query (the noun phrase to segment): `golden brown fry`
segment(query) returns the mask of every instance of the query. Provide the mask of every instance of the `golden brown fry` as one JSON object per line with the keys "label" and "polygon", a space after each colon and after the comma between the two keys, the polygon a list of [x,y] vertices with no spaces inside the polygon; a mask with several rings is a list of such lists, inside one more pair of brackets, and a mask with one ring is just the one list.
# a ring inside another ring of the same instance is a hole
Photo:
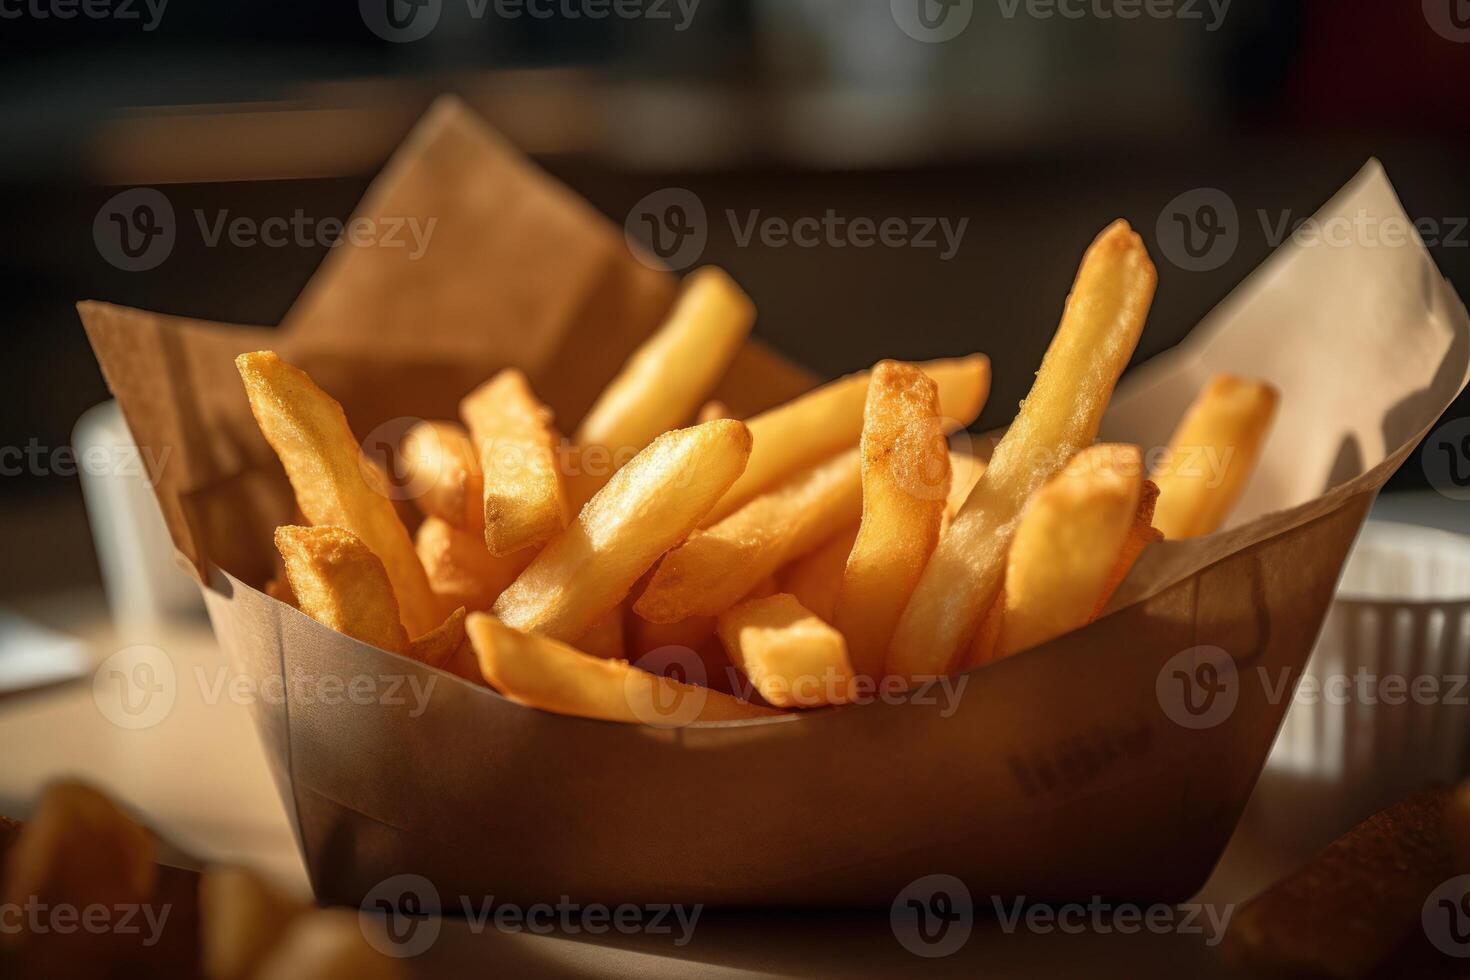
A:
{"label": "golden brown fry", "polygon": [[514,629],[540,632],[569,642],[578,639],[601,617],[619,604],[637,581],[666,550],[683,540],[739,475],[750,452],[751,436],[744,424],[731,420],[719,420],[663,434],[618,472],[584,508],[574,523],[552,541],[498,599],[492,612]]}
{"label": "golden brown fry", "polygon": [[[755,442],[750,462],[742,477],[706,519],[706,526],[719,522],[758,495],[768,492],[800,472],[860,443],[870,372],[862,371],[839,379],[747,420]],[[989,391],[990,367],[987,357],[977,354],[968,357],[924,362],[916,365],[939,385],[940,412],[947,432],[967,426],[977,417]]]}
{"label": "golden brown fry", "polygon": [[297,601],[283,570],[279,577],[273,577],[266,582],[263,591],[269,596],[294,607],[297,606]]}
{"label": "golden brown fry", "polygon": [[[292,921],[277,945],[266,956],[251,980],[403,980],[406,974],[400,960],[384,954],[370,944],[363,931],[387,921],[366,916],[360,911],[334,908],[309,910]],[[386,934],[376,940],[380,948],[398,941],[394,934]],[[392,925],[384,924],[380,928],[389,929]]]}
{"label": "golden brown fry", "polygon": [[1029,394],[959,514],[943,534],[899,622],[886,660],[887,673],[913,678],[945,674],[958,665],[1001,586],[1006,554],[1021,509],[1032,494],[1080,449],[1091,444],[1117,380],[1135,347],[1153,296],[1157,276],[1140,238],[1121,219],[1104,230],[1087,250],[1058,327]]}
{"label": "golden brown fry", "polygon": [[478,535],[482,533],[484,488],[479,459],[468,434],[460,424],[443,421],[423,421],[414,425],[404,437],[401,450],[407,468],[408,486],[417,491],[415,502],[425,515],[437,517],[455,527]]}
{"label": "golden brown fry", "polygon": [[465,640],[441,668],[454,675],[479,686],[488,686],[484,679],[472,646],[466,636]]}
{"label": "golden brown fry", "polygon": [[346,529],[333,526],[300,527],[287,525],[277,528],[273,539],[285,562],[287,575],[302,612],[328,627],[381,649],[401,653],[408,649],[408,640],[391,584],[381,561],[358,537]]}
{"label": "golden brown fry", "polygon": [[833,622],[844,570],[858,534],[859,526],[853,525],[839,533],[814,551],[789,563],[777,576],[779,590],[794,595],[801,604],[826,622]]}
{"label": "golden brown fry", "polygon": [[[1434,786],[1376,813],[1343,834],[1305,864],[1245,904],[1233,917],[1220,950],[1232,976],[1341,978],[1463,976],[1449,961],[1430,952],[1421,970],[1383,968],[1396,951],[1410,951],[1425,938],[1425,908],[1432,893],[1451,877],[1451,864],[1441,829],[1448,795],[1442,786]],[[1450,929],[1463,927],[1457,918],[1442,935],[1451,939]],[[1460,908],[1434,909],[1462,914]]]}
{"label": "golden brown fry", "polygon": [[724,402],[717,400],[712,400],[707,402],[701,407],[697,416],[697,422],[703,422],[721,419],[736,418],[731,409]]}
{"label": "golden brown fry", "polygon": [[1004,617],[1005,599],[1005,590],[1003,586],[985,616],[968,651],[963,667],[967,669],[983,665],[996,659]]}
{"label": "golden brown fry", "polygon": [[526,633],[510,628],[489,614],[477,613],[468,618],[468,631],[486,681],[508,698],[533,707],[562,714],[620,722],[668,725],[769,716],[777,713],[710,690],[638,670],[624,661],[596,658],[539,633]]}
{"label": "golden brown fry", "polygon": [[483,518],[486,547],[498,558],[547,542],[567,525],[568,503],[557,453],[560,439],[553,426],[551,411],[536,398],[523,372],[513,369],[503,370],[462,399],[459,409],[479,456],[483,480]]}
{"label": "golden brown fry", "polygon": [[946,498],[942,523],[945,527],[960,510],[968,496],[983,474],[987,465],[985,461],[971,454],[951,451],[950,455],[951,469],[951,478],[949,492]]}
{"label": "golden brown fry", "polygon": [[760,581],[778,570],[782,565],[814,549],[861,516],[862,501],[858,450],[850,450],[756,499],[714,526],[693,534],[665,557],[635,605],[635,612],[649,621],[670,623],[692,616],[716,616],[744,598]]}
{"label": "golden brown fry", "polygon": [[1139,503],[1132,525],[1112,571],[1095,605],[1090,619],[1095,619],[1100,616],[1114,593],[1125,579],[1147,545],[1162,539],[1162,535],[1151,523],[1159,493],[1158,487],[1150,480],[1144,480],[1142,486]]}
{"label": "golden brown fry", "polygon": [[424,633],[438,624],[442,617],[410,538],[389,496],[380,471],[364,457],[339,404],[312,382],[305,373],[281,360],[273,351],[242,354],[236,360],[257,423],[282,462],[304,517],[312,524],[341,526],[357,537],[383,562],[407,630]]}
{"label": "golden brown fry", "polygon": [[741,669],[766,701],[779,707],[814,707],[843,703],[850,698],[853,677],[844,636],[801,605],[792,595],[782,593],[740,603],[718,616],[718,633],[732,663]]}
{"label": "golden brown fry", "polygon": [[293,920],[307,909],[304,903],[284,893],[251,871],[236,867],[210,866],[201,874],[198,888],[201,956],[204,975],[211,980],[248,980],[268,954],[279,942]]}
{"label": "golden brown fry", "polygon": [[1084,449],[1033,495],[1024,509],[1008,552],[1004,581],[1004,612],[995,656],[1005,657],[1086,625],[1116,565],[1137,513],[1142,483],[1142,453],[1137,447],[1118,444],[1099,444]]}
{"label": "golden brown fry", "polygon": [[1208,534],[1220,528],[1251,477],[1269,430],[1279,398],[1276,388],[1263,381],[1222,374],[1214,376],[1193,402],[1176,429],[1165,457],[1151,475],[1160,492],[1153,522],[1165,538],[1173,540]]}
{"label": "golden brown fry", "polygon": [[635,613],[631,615],[632,647],[634,657],[640,657],[652,651],[666,647],[681,647],[696,651],[715,634],[715,621],[713,617],[690,617],[674,623],[654,623],[644,619]]}
{"label": "golden brown fry", "polygon": [[466,639],[464,624],[466,613],[465,607],[459,607],[438,627],[410,642],[407,653],[411,658],[438,668],[446,668]]}
{"label": "golden brown fry", "polygon": [[[629,607],[627,619],[634,656],[641,657],[652,651],[667,647],[681,647],[704,655],[712,644],[722,667],[726,666],[723,649],[715,637],[716,622],[713,616],[689,617],[674,623],[654,623],[640,617]],[[768,596],[780,591],[777,579],[773,576],[761,580],[743,599],[748,600]]]}
{"label": "golden brown fry", "polygon": [[609,456],[609,466],[582,490],[590,496],[611,476],[612,468],[630,458],[664,432],[683,425],[718,381],[751,330],[756,308],[729,275],[715,267],[704,267],[686,277],[682,291],[664,324],[637,350],[599,397],[578,428],[574,441],[580,447],[598,447]]}
{"label": "golden brown fry", "polygon": [[530,548],[499,558],[490,554],[479,535],[459,530],[438,518],[429,517],[421,524],[416,535],[415,549],[428,576],[431,588],[446,614],[461,606],[472,612],[487,610],[505,589],[535,557],[536,549]]}
{"label": "golden brown fry", "polygon": [[[17,839],[5,854],[3,870],[4,908],[19,910],[38,900],[53,906],[67,905],[79,911],[97,903],[111,909],[125,905],[139,905],[152,899],[158,876],[155,838],[95,787],[77,781],[62,780],[45,787],[32,818],[24,824]],[[0,937],[7,944],[22,944],[32,937],[24,917],[17,915]]]}
{"label": "golden brown fry", "polygon": [[580,649],[589,655],[601,658],[618,660],[625,659],[624,625],[626,608],[626,600],[597,620],[586,632],[578,642]]}
{"label": "golden brown fry", "polygon": [[885,360],[874,367],[868,391],[861,445],[862,467],[862,513],[859,533],[846,563],[833,623],[846,639],[852,670],[859,677],[881,677],[888,643],[909,596],[937,542],[943,510],[950,487],[950,458],[939,416],[937,385],[914,366]]}

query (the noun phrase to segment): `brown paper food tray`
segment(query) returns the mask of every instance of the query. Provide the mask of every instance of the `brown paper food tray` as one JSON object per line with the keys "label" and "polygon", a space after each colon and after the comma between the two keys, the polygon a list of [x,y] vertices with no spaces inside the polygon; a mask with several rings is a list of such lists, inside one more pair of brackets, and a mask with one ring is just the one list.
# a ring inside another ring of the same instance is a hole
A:
{"label": "brown paper food tray", "polygon": [[[1290,700],[1278,680],[1297,677],[1316,638],[1345,556],[1378,490],[1467,381],[1470,347],[1465,310],[1418,243],[1400,249],[1283,247],[1178,348],[1133,373],[1119,389],[1104,434],[1155,447],[1209,373],[1227,369],[1270,379],[1284,392],[1280,418],[1234,527],[1206,538],[1151,547],[1102,620],[1048,645],[965,675],[953,703],[942,692],[764,721],[656,729],[557,716],[526,708],[457,678],[336,634],[256,590],[270,568],[270,529],[291,513],[285,480],[252,422],[230,355],[269,346],[305,367],[342,401],[359,436],[398,416],[453,417],[458,397],[499,366],[522,366],[568,428],[673,300],[672,278],[643,264],[612,226],[513,152],[453,99],[433,107],[371,188],[359,215],[440,219],[424,256],[343,245],[327,259],[279,331],[208,324],[88,302],[79,309],[98,358],[140,446],[172,453],[156,485],[167,523],[182,556],[200,573],[214,630],[235,669],[286,697],[256,699],[254,715],[319,899],[353,905],[384,878],[408,871],[429,877],[442,897],[495,895],[505,902],[673,902],[760,906],[885,906],[914,878],[940,872],[962,877],[975,895],[1182,901],[1201,885],[1231,833]],[[1223,722],[1197,730],[1170,721],[1157,685],[1171,657],[1200,644],[1224,648],[1234,660],[1239,700]],[[744,350],[718,394],[743,415],[793,395],[811,379],[754,342]],[[425,705],[330,703],[298,696],[322,678],[393,677],[403,692],[432,685]],[[1372,163],[1319,214],[1403,215],[1383,172]]]}

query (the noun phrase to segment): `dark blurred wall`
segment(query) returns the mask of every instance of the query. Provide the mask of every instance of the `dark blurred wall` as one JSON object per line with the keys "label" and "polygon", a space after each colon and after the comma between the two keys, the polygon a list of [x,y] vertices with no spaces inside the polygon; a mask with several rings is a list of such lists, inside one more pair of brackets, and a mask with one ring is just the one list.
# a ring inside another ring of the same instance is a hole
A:
{"label": "dark blurred wall", "polygon": [[[997,381],[981,425],[1003,424],[1022,395],[1053,327],[1081,248],[1108,219],[1127,216],[1158,251],[1154,228],[1169,202],[1197,188],[1223,189],[1241,214],[1237,245],[1215,268],[1192,272],[1162,260],[1159,295],[1140,358],[1172,345],[1271,250],[1262,215],[1306,217],[1373,155],[1384,161],[1410,213],[1450,228],[1470,211],[1465,172],[1470,46],[1419,2],[1233,3],[1216,31],[1196,23],[1004,18],[1004,4],[978,4],[966,34],[942,45],[923,45],[893,30],[887,1],[703,3],[686,32],[658,23],[446,20],[430,42],[392,45],[374,36],[351,4],[170,1],[153,31],[114,21],[0,18],[0,202],[8,231],[0,245],[7,295],[7,357],[0,360],[0,446],[64,445],[78,413],[107,396],[70,304],[85,297],[237,322],[276,323],[323,254],[322,247],[211,247],[184,233],[167,261],[149,272],[120,272],[99,255],[91,234],[98,208],[127,182],[183,179],[164,188],[179,213],[346,216],[390,145],[434,91],[495,92],[485,111],[619,224],[642,197],[667,186],[691,189],[713,216],[702,261],[727,266],[759,301],[758,333],[825,375],[851,370],[884,355],[923,357],[980,349],[992,355]],[[743,246],[722,215],[792,219],[831,212],[846,217],[931,219],[966,229],[950,258],[936,249]],[[0,479],[0,530],[11,542],[64,535],[54,576],[0,575],[0,591],[93,575],[74,480],[28,475]],[[183,121],[250,110],[266,121],[281,116],[280,168],[258,181],[218,180],[219,149],[191,138],[157,139]],[[1460,233],[1432,246],[1442,269],[1470,295],[1470,235]],[[315,106],[348,122],[316,129],[284,126],[289,113]],[[575,68],[554,85],[502,69]],[[313,177],[284,179],[296,155]],[[1395,485],[1423,481],[1411,465]]]}

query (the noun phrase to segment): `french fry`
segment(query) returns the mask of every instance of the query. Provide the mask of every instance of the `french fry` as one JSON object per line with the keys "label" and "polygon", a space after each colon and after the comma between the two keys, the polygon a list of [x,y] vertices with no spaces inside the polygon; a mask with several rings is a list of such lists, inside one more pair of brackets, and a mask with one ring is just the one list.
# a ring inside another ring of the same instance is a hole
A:
{"label": "french fry", "polygon": [[959,511],[983,473],[987,465],[985,461],[972,454],[950,451],[951,477],[949,492],[946,498],[942,523],[945,527]]}
{"label": "french fry", "polygon": [[997,659],[1040,644],[1088,623],[1128,537],[1138,508],[1142,481],[1142,453],[1137,447],[1118,444],[1098,444],[1082,450],[1053,478],[1036,491],[1024,509],[1008,552],[1004,581],[1004,609],[996,654]]}
{"label": "french fry", "polygon": [[460,403],[460,413],[478,453],[483,477],[483,521],[485,542],[492,555],[500,557],[547,542],[567,525],[568,503],[556,449],[561,441],[552,424],[552,413],[535,397],[523,372],[507,368],[468,394]]}
{"label": "french fry", "polygon": [[[747,470],[706,519],[706,525],[717,523],[757,496],[767,492],[798,473],[860,443],[870,372],[863,371],[833,381],[793,400],[747,420],[755,442]],[[916,365],[939,385],[940,413],[947,431],[967,426],[977,417],[989,391],[990,367],[988,358],[977,353],[968,357],[924,362]]]}
{"label": "french fry", "polygon": [[1058,327],[1029,394],[962,509],[942,536],[906,607],[890,645],[885,668],[887,673],[912,678],[945,674],[958,665],[1001,586],[1006,556],[1019,514],[1028,498],[1080,449],[1092,443],[1117,380],[1135,347],[1152,299],[1157,276],[1139,237],[1121,219],[1104,230],[1087,250]]}
{"label": "french fry", "polygon": [[209,866],[201,874],[198,887],[200,927],[199,933],[203,974],[211,980],[249,980],[259,965],[279,942],[294,919],[306,910],[306,905],[246,869],[226,866]]}
{"label": "french fry", "polygon": [[626,605],[625,601],[597,620],[586,632],[578,642],[579,649],[591,656],[615,660],[625,659],[625,644],[624,625]]}
{"label": "french fry", "polygon": [[488,686],[484,679],[472,646],[466,636],[465,640],[441,668],[454,675],[479,686]]}
{"label": "french fry", "polygon": [[481,534],[483,522],[483,482],[478,455],[467,432],[457,423],[442,421],[423,421],[414,425],[405,435],[401,448],[407,471],[408,485],[420,491],[414,501],[424,515],[436,517],[460,529]]}
{"label": "french fry", "polygon": [[[1144,479],[1141,486],[1138,506],[1127,536],[1110,573],[1087,621],[1093,621],[1101,615],[1113,593],[1126,577],[1129,571],[1146,546],[1162,537],[1150,524],[1159,489],[1150,481]],[[1006,590],[1003,586],[983,620],[969,651],[965,666],[971,669],[999,658],[1000,635],[1006,603]]]}
{"label": "french fry", "polygon": [[415,549],[427,574],[431,589],[441,604],[440,608],[446,614],[461,606],[472,612],[487,610],[511,582],[522,572],[535,556],[537,550],[529,548],[498,558],[490,554],[479,535],[454,528],[440,518],[428,517],[420,526],[415,537]]}
{"label": "french fry", "polygon": [[[1425,941],[1428,899],[1453,874],[1442,828],[1448,793],[1437,784],[1378,812],[1348,830],[1306,863],[1246,903],[1234,916],[1219,949],[1233,976],[1346,978],[1464,976],[1448,959],[1430,951],[1420,969],[1392,969],[1394,954],[1412,953],[1416,943]],[[1461,919],[1436,919],[1446,939],[1464,942],[1451,931],[1461,928]],[[1448,908],[1459,917],[1461,908]]]}
{"label": "french fry", "polygon": [[547,636],[515,630],[488,614],[478,613],[468,617],[468,632],[486,681],[510,699],[529,706],[561,714],[628,723],[650,723],[730,720],[770,716],[778,713],[719,693],[639,670],[624,661],[596,658]]}
{"label": "french fry", "polygon": [[814,707],[844,703],[851,695],[853,673],[843,635],[803,606],[790,594],[781,593],[740,603],[719,615],[717,631],[730,659],[746,676],[765,700],[778,707]]}
{"label": "french fry", "polygon": [[[369,943],[364,931],[381,921],[366,916],[361,911],[332,908],[310,910],[292,920],[279,942],[263,959],[251,980],[405,980],[406,973],[401,960],[384,954]],[[381,948],[397,939],[391,933],[378,939],[377,945]]]}
{"label": "french fry", "polygon": [[492,606],[496,616],[514,629],[539,632],[570,642],[579,638],[601,617],[618,605],[637,581],[665,551],[682,541],[740,474],[750,453],[751,437],[743,422],[719,420],[663,434],[618,472],[584,508],[571,526],[550,542]]}
{"label": "french fry", "polygon": [[937,542],[951,477],[950,455],[940,423],[937,385],[915,366],[885,360],[874,367],[868,390],[861,444],[862,506],[860,529],[845,566],[833,623],[846,641],[852,671],[859,677],[881,677],[887,645],[909,596]]}
{"label": "french fry", "polygon": [[291,606],[297,606],[297,602],[289,583],[286,579],[283,571],[280,576],[274,576],[266,582],[263,590],[267,595]]}
{"label": "french fry", "polygon": [[644,619],[634,612],[631,617],[632,645],[634,657],[640,657],[654,650],[670,646],[682,647],[695,650],[715,634],[715,619],[707,616],[690,617],[671,623],[655,623]]}
{"label": "french fry", "polygon": [[1112,571],[1093,609],[1091,620],[1100,616],[1114,593],[1126,578],[1132,567],[1149,544],[1162,539],[1163,535],[1151,524],[1159,491],[1158,487],[1150,480],[1143,480],[1139,503],[1132,525]]}
{"label": "french fry", "polygon": [[826,622],[833,622],[845,567],[858,533],[859,526],[855,524],[836,535],[814,551],[791,562],[776,575],[779,591],[790,593],[804,606]]}
{"label": "french fry", "polygon": [[1004,618],[1005,600],[1005,590],[1003,586],[983,618],[969,649],[965,664],[966,670],[996,660]]}
{"label": "french fry", "polygon": [[697,421],[702,423],[719,419],[736,418],[731,409],[724,402],[717,400],[710,400],[701,407],[697,416]]}
{"label": "french fry", "polygon": [[[67,905],[80,911],[96,903],[110,908],[142,904],[152,899],[158,879],[157,848],[154,836],[97,789],[76,780],[62,780],[45,787],[32,818],[23,825],[18,837],[6,851],[0,880],[5,908],[20,910],[39,900],[54,907]],[[0,935],[4,945],[22,945],[39,935],[29,930],[26,916],[17,913]]]}
{"label": "french fry", "polygon": [[1160,489],[1153,523],[1166,539],[1174,540],[1208,534],[1220,528],[1251,477],[1271,424],[1279,398],[1276,388],[1263,381],[1222,374],[1214,376],[1193,402],[1176,429],[1164,458],[1150,476]]}
{"label": "french fry", "polygon": [[725,272],[715,267],[704,267],[687,276],[680,295],[663,326],[637,350],[601,394],[578,428],[573,441],[587,453],[594,447],[607,455],[607,466],[598,466],[601,472],[578,479],[576,485],[587,499],[604,484],[617,464],[641,450],[664,432],[683,425],[719,380],[750,331],[756,312],[749,298]]}
{"label": "french fry", "polygon": [[779,589],[776,576],[772,574],[766,576],[757,582],[741,601],[749,601],[768,597],[777,594]]}
{"label": "french fry", "polygon": [[343,528],[332,526],[297,527],[288,525],[277,528],[273,539],[285,562],[288,579],[302,612],[324,625],[366,643],[400,654],[408,649],[408,637],[400,620],[400,611],[383,563],[355,534]]}
{"label": "french fry", "polygon": [[732,606],[784,564],[814,549],[861,516],[862,500],[859,453],[856,449],[843,453],[753,501],[713,527],[696,532],[664,558],[633,608],[641,617],[654,622],[671,623],[693,616],[715,616]]}
{"label": "french fry", "polygon": [[[723,650],[715,636],[716,622],[713,616],[689,617],[674,623],[654,623],[639,617],[630,607],[628,618],[629,629],[634,656],[639,657],[664,647],[682,647],[702,654],[712,643],[718,655],[719,667],[727,666]],[[743,601],[775,594],[780,589],[776,578],[772,576],[761,580],[745,597]]]}
{"label": "french fry", "polygon": [[236,360],[256,421],[284,467],[303,515],[313,525],[337,525],[353,533],[380,559],[390,580],[406,629],[418,634],[434,628],[443,619],[408,533],[399,518],[379,470],[364,458],[340,405],[316,385],[304,372],[284,362],[272,351],[241,354]]}
{"label": "french fry", "polygon": [[[670,647],[692,652],[702,663],[705,674],[702,685],[730,694],[733,688],[729,674],[732,669],[724,649],[715,633],[716,622],[714,617],[692,617],[673,624],[651,623],[630,612],[631,659],[636,663],[649,654]],[[681,652],[670,658],[671,665],[688,666],[688,659]]]}
{"label": "french fry", "polygon": [[464,607],[458,607],[438,628],[410,641],[407,653],[411,658],[435,667],[445,668],[466,640],[464,625],[466,611]]}

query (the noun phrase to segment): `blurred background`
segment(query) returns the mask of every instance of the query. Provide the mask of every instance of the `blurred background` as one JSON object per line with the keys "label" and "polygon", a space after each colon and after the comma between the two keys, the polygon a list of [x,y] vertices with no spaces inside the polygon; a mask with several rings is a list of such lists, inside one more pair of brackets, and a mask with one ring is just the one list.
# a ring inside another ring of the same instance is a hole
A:
{"label": "blurred background", "polygon": [[[320,242],[214,244],[193,216],[345,218],[386,156],[436,93],[454,91],[620,225],[651,195],[675,187],[692,191],[709,215],[701,261],[726,266],[759,302],[758,336],[827,376],[855,369],[881,356],[926,357],[978,349],[992,355],[996,382],[981,428],[1006,422],[1049,340],[1081,248],[1106,221],[1122,215],[1143,233],[1160,267],[1160,289],[1139,359],[1169,347],[1372,156],[1382,160],[1445,273],[1470,296],[1470,198],[1464,161],[1470,145],[1470,10],[1464,0],[1173,0],[388,0],[313,5],[299,0],[0,0],[0,206],[9,230],[0,240],[7,356],[0,359],[0,447],[34,448],[24,466],[12,450],[0,481],[0,598],[95,585],[99,576],[76,477],[54,462],[82,412],[108,396],[72,305],[83,297],[235,323],[276,324],[327,250]],[[166,259],[136,272],[98,246],[93,227],[113,195],[136,186],[165,188],[179,221]],[[847,221],[902,219],[909,244],[856,246],[841,237],[778,245],[746,232],[751,221],[828,215]],[[1180,214],[1198,219],[1186,248],[1159,240]],[[1425,481],[1415,456],[1390,487],[1410,491]],[[1221,190],[1235,212],[1208,209]]]}

